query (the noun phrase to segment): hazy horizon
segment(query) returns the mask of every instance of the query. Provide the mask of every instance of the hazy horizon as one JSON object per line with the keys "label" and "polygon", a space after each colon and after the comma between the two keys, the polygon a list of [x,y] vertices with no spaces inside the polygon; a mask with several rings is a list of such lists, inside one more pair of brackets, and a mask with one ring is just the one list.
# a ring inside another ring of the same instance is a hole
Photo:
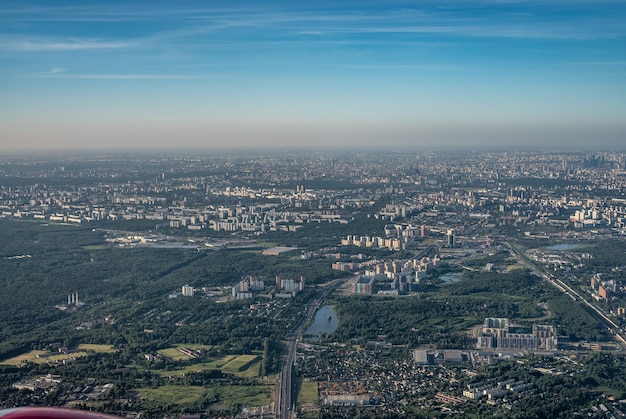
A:
{"label": "hazy horizon", "polygon": [[53,3],[6,1],[0,8],[0,151],[88,150],[289,148],[370,148],[487,147],[624,148],[626,132],[626,4],[619,1],[521,1],[480,0],[475,2],[439,1],[262,2],[236,1],[212,7],[203,2],[136,2],[108,1],[91,4],[71,0]]}

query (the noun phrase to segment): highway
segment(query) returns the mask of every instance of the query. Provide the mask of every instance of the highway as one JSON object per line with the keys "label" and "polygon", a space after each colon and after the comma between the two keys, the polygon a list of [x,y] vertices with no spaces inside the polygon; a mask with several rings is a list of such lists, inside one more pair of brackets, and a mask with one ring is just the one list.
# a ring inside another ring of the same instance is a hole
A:
{"label": "highway", "polygon": [[298,337],[303,333],[304,329],[311,321],[327,293],[346,281],[353,277],[336,279],[319,289],[306,306],[306,310],[304,315],[292,330],[286,337],[287,343],[287,348],[286,353],[283,359],[278,381],[278,388],[276,392],[276,401],[275,408],[276,418],[283,419],[288,419],[292,418],[294,410],[293,389],[292,381],[293,375],[293,365],[295,360]]}
{"label": "highway", "polygon": [[599,323],[606,327],[613,335],[616,341],[622,348],[626,352],[626,336],[621,328],[599,307],[581,296],[578,291],[571,288],[568,284],[548,273],[538,268],[520,248],[507,242],[503,243],[509,248],[511,253],[515,255],[517,259],[528,267],[536,274],[551,284],[574,300],[585,305],[591,310],[591,314],[597,319]]}

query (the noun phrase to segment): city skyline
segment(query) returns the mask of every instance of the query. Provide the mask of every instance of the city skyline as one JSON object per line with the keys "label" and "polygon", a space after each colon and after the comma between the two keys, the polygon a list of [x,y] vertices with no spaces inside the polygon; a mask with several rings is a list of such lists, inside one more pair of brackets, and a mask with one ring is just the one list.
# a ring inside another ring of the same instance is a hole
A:
{"label": "city skyline", "polygon": [[0,84],[2,91],[0,105],[1,150],[141,148],[347,147],[502,146],[580,146],[623,147],[626,130],[626,5],[620,1],[514,1],[482,0],[468,4],[458,1],[394,2],[233,2],[213,6],[200,2],[100,2],[92,5],[74,1],[47,3],[6,2],[0,8]]}

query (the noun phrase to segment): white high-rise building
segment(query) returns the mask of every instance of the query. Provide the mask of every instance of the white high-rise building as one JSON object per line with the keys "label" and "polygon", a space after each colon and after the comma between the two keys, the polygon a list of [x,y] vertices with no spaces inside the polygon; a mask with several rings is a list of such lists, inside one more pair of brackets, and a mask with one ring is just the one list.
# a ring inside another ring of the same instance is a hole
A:
{"label": "white high-rise building", "polygon": [[183,287],[182,285],[182,295],[185,296],[193,296],[194,294],[194,288],[188,285],[184,285]]}

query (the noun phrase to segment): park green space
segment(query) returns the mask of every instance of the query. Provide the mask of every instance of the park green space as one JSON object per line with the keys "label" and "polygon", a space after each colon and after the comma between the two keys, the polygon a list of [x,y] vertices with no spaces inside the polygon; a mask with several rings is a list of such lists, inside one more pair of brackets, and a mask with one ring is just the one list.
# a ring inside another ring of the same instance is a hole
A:
{"label": "park green space", "polygon": [[318,385],[316,381],[300,381],[298,388],[297,405],[305,404],[309,403],[313,404],[318,402],[319,396]]}
{"label": "park green space", "polygon": [[166,385],[155,388],[140,388],[135,390],[138,394],[148,405],[173,406],[180,406],[197,404],[202,403],[214,403],[219,401],[223,404],[230,406],[244,405],[253,406],[262,406],[271,403],[271,387],[264,385],[222,385],[200,386],[188,386]]}
{"label": "park green space", "polygon": [[37,360],[37,356],[47,353],[47,351],[39,350],[33,350],[28,352],[6,360],[0,362],[0,364],[18,366],[25,362],[34,362]]}
{"label": "park green space", "polygon": [[598,386],[593,389],[596,393],[603,394],[609,394],[616,398],[620,398],[622,397],[624,393],[623,392],[611,387],[603,386]]}
{"label": "park green space", "polygon": [[[182,411],[184,406],[246,405],[268,405],[272,387],[262,384],[272,382],[280,365],[281,341],[289,319],[296,318],[307,294],[302,292],[291,306],[281,307],[279,317],[251,316],[247,303],[235,301],[219,304],[207,298],[168,298],[169,294],[180,291],[181,284],[213,287],[231,285],[250,274],[272,282],[276,275],[287,278],[305,277],[308,284],[324,283],[338,275],[323,258],[307,261],[289,257],[268,257],[240,252],[199,252],[177,249],[121,249],[105,244],[101,232],[79,226],[44,226],[33,223],[11,223],[0,221],[1,241],[5,255],[32,254],[32,258],[0,260],[1,303],[8,308],[0,316],[0,364],[22,367],[19,374],[42,370],[65,374],[69,369],[75,377],[95,377],[102,382],[126,381],[128,390],[140,385],[139,393],[153,412]],[[472,269],[441,268],[461,273],[459,281],[441,286],[435,281],[424,286],[418,294],[399,297],[381,296],[332,296],[330,301],[341,320],[340,327],[328,340],[369,348],[368,343],[379,339],[408,348],[423,344],[444,348],[467,348],[467,330],[483,323],[485,317],[506,317],[527,327],[534,320],[558,325],[560,333],[572,340],[605,341],[606,336],[589,313],[527,270],[522,268],[506,254],[496,254],[463,263]],[[620,396],[626,391],[618,368],[608,365],[589,375],[596,381],[588,388]],[[317,403],[317,383],[304,381],[300,384],[297,401],[302,404]],[[46,351],[35,350],[58,340],[79,352],[36,358]],[[620,257],[609,247],[606,252],[595,252],[589,263],[597,271]],[[54,306],[66,302],[67,292],[79,292],[85,305],[72,310],[60,310]],[[205,354],[193,359],[179,351],[181,347],[206,350]],[[162,354],[154,363],[145,363],[143,353]],[[81,358],[68,367],[55,363],[72,357]],[[496,263],[496,269],[490,273],[484,270],[486,263]],[[10,298],[23,292],[29,286],[27,298]],[[108,345],[78,345],[79,342],[100,342]],[[266,356],[262,349],[268,340],[271,344]],[[206,344],[183,344],[178,342],[201,342]],[[298,245],[288,240],[279,244]],[[158,407],[179,406],[173,410]],[[93,353],[107,355],[89,357]],[[91,326],[78,329],[83,323]]]}
{"label": "park green space", "polygon": [[223,372],[235,373],[243,371],[247,369],[259,359],[259,356],[255,355],[242,355],[232,360],[223,366],[222,369]]}
{"label": "park green space", "polygon": [[163,355],[174,361],[181,360],[186,360],[190,357],[179,350],[185,348],[193,350],[201,349],[199,350],[207,350],[211,348],[211,345],[183,344],[178,344],[173,347],[159,350],[158,353]]}
{"label": "park green space", "polygon": [[38,358],[37,357],[51,352],[40,350],[33,350],[1,362],[0,364],[18,366],[25,362],[31,362],[39,364],[52,363],[74,358],[79,358],[88,356],[93,353],[111,353],[115,352],[114,348],[110,345],[88,344],[80,344],[75,350],[75,352],[65,354],[61,353],[51,356]]}
{"label": "park green space", "polygon": [[[258,354],[244,354],[242,355],[230,354],[208,360],[205,358],[196,362],[185,355],[178,351],[178,347],[194,348],[203,346],[185,345],[180,344],[175,348],[166,348],[158,352],[169,357],[173,360],[190,360],[191,364],[184,365],[175,369],[162,369],[153,371],[157,374],[164,377],[181,377],[193,373],[198,373],[211,370],[218,370],[226,374],[231,374],[241,378],[258,378],[259,374],[259,365],[262,357]],[[184,355],[179,358],[178,355]]]}
{"label": "park green space", "polygon": [[182,386],[168,385],[155,388],[140,388],[135,390],[142,399],[148,403],[157,403],[161,405],[182,405],[200,402],[205,398],[215,399],[215,394],[212,389],[201,386]]}

